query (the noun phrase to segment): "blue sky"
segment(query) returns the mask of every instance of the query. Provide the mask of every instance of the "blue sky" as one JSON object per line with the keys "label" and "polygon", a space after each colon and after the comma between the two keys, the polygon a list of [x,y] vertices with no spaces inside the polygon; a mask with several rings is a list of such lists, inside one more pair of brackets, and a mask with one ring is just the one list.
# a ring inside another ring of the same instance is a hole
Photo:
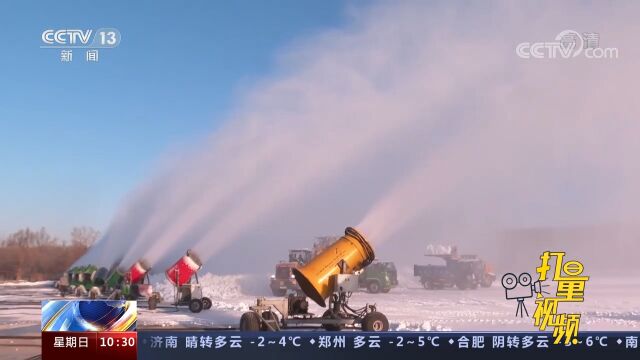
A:
{"label": "blue sky", "polygon": [[[280,0],[276,1],[206,1],[182,3],[173,1],[111,1],[107,2],[57,1],[44,4],[30,1],[0,2],[0,29],[4,38],[0,59],[0,237],[27,225],[33,228],[44,226],[63,238],[73,226],[88,225],[104,230],[120,202],[141,181],[147,176],[155,163],[169,150],[196,141],[214,130],[224,119],[240,90],[273,71],[275,55],[287,45],[323,30],[342,26],[346,20],[346,9],[352,2]],[[61,63],[59,50],[39,48],[41,33],[47,29],[97,29],[103,27],[115,27],[121,32],[122,42],[117,48],[100,50],[99,63],[86,63],[83,50],[74,51],[73,63]]]}

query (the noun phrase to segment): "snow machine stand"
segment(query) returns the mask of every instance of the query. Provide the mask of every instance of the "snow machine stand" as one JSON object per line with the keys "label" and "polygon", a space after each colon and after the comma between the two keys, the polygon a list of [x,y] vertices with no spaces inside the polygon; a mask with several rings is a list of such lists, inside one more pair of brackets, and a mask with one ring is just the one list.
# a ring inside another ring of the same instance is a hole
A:
{"label": "snow machine stand", "polygon": [[359,289],[357,272],[371,263],[375,257],[372,247],[359,232],[348,226],[344,235],[317,255],[307,264],[292,271],[295,277],[305,295],[322,307],[327,307],[326,299],[329,299],[328,309],[320,317],[308,312],[309,304],[306,297],[292,294],[287,297],[270,299],[258,298],[255,306],[251,306],[249,311],[244,313],[240,320],[240,331],[276,331],[288,328],[321,328],[332,331],[338,331],[346,328],[359,329],[366,331],[387,331],[390,326],[385,315],[377,311],[376,306],[368,304],[361,308],[355,309],[348,305],[351,294]]}
{"label": "snow machine stand", "polygon": [[[202,267],[202,263],[198,256],[191,250],[187,250],[186,255],[182,256],[176,263],[166,270],[165,274],[167,278],[174,286],[174,305],[176,309],[180,306],[188,306],[189,310],[194,313],[198,313],[204,309],[207,310],[211,308],[212,304],[210,299],[202,295],[202,289],[198,279],[197,271]],[[157,303],[155,298],[150,298],[150,308],[154,308]]]}

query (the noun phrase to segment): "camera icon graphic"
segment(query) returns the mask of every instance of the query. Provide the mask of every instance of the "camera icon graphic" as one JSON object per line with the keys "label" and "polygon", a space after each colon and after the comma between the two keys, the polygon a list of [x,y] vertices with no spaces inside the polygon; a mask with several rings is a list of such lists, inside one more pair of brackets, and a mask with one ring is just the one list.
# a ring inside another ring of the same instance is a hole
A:
{"label": "camera icon graphic", "polygon": [[536,294],[542,294],[542,286],[540,280],[533,282],[530,274],[525,272],[517,276],[512,273],[506,273],[502,278],[501,282],[502,286],[505,290],[505,298],[508,300],[517,300],[518,303],[516,313],[516,318],[519,314],[522,318],[525,312],[527,316],[529,316],[528,312],[524,303],[524,299],[531,298]]}

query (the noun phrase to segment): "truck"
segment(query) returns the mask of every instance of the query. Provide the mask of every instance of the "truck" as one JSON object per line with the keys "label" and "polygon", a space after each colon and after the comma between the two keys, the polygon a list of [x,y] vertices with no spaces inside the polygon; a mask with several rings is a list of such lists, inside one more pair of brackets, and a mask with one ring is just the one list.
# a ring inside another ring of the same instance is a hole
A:
{"label": "truck", "polygon": [[284,296],[288,293],[301,294],[301,289],[294,276],[292,270],[304,265],[313,257],[313,251],[306,249],[293,249],[289,251],[289,256],[288,261],[282,261],[275,266],[275,272],[270,279],[270,287],[274,296]]}
{"label": "truck", "polygon": [[[398,285],[397,275],[397,271],[393,262],[375,260],[363,269],[358,276],[358,282],[359,288],[367,289],[368,292],[373,293],[387,293],[394,287]],[[313,247],[313,252],[315,256],[340,238],[339,236],[324,236],[320,237],[317,237]]]}
{"label": "truck", "polygon": [[429,251],[425,256],[442,259],[445,265],[414,265],[414,276],[419,277],[419,280],[425,289],[436,290],[455,287],[461,290],[471,289],[475,289],[479,286],[487,288],[495,281],[496,275],[491,266],[476,255],[458,255],[456,246],[443,248],[446,250],[437,252]]}
{"label": "truck", "polygon": [[[293,274],[293,270],[307,264],[311,259],[340,238],[339,236],[322,236],[315,239],[312,250],[306,249],[293,249],[289,250],[288,261],[282,261],[275,266],[275,272],[270,278],[270,288],[274,296],[286,296],[287,294],[302,295],[301,289]],[[397,275],[397,271],[393,262],[382,262],[376,260],[362,270],[359,275],[358,280],[359,288],[363,288],[372,293],[388,293],[394,287],[398,285]]]}
{"label": "truck", "polygon": [[366,288],[369,293],[378,293],[380,292],[387,293],[394,287],[398,285],[397,275],[397,271],[393,262],[374,261],[363,269],[358,278],[358,283],[360,288]]}

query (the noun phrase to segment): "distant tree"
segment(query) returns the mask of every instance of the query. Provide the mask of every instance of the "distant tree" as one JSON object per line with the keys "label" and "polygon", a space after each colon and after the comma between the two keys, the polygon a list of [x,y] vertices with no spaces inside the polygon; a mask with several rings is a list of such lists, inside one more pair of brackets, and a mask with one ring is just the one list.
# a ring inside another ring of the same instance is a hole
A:
{"label": "distant tree", "polygon": [[38,231],[34,231],[29,228],[21,229],[7,236],[0,244],[0,279],[36,280],[49,279],[54,279],[58,276],[87,251],[89,247],[93,245],[100,235],[98,231],[90,227],[77,227],[72,230],[69,240],[61,242],[56,238],[52,236],[43,227]]}
{"label": "distant tree", "polygon": [[100,235],[100,232],[90,227],[74,227],[71,232],[71,246],[82,246],[87,248],[93,245],[98,239]]}
{"label": "distant tree", "polygon": [[36,272],[38,268],[43,266],[40,257],[36,258],[34,248],[46,249],[57,245],[57,239],[48,234],[44,227],[37,231],[33,231],[29,228],[22,229],[9,235],[5,241],[3,241],[3,245],[11,255],[15,269],[15,278],[21,279],[30,277],[32,273]]}
{"label": "distant tree", "polygon": [[39,231],[33,231],[29,228],[21,229],[14,233],[10,234],[4,242],[5,246],[13,246],[23,248],[36,247],[38,246],[53,245],[57,243],[57,239],[49,234],[43,226]]}

